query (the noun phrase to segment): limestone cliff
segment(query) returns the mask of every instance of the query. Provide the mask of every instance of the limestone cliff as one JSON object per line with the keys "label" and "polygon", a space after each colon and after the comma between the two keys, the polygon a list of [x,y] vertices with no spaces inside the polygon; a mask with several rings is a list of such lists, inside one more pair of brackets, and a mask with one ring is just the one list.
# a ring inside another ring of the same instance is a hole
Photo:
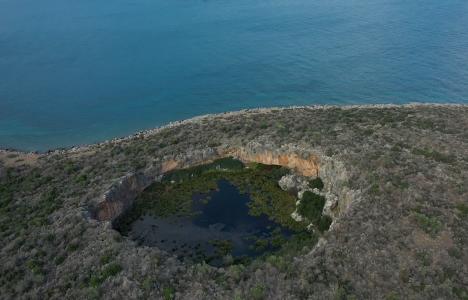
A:
{"label": "limestone cliff", "polygon": [[293,170],[298,174],[307,177],[321,176],[325,182],[325,189],[327,196],[326,213],[335,219],[348,208],[354,195],[345,185],[347,176],[343,164],[335,163],[331,158],[323,157],[292,145],[284,145],[278,148],[274,148],[257,142],[252,142],[243,147],[209,148],[202,150],[179,153],[174,156],[161,158],[155,165],[138,174],[132,173],[127,175],[112,185],[99,202],[94,212],[94,217],[100,221],[113,221],[132,205],[135,198],[150,184],[165,173],[172,170],[186,168],[210,162],[223,157],[233,157],[245,162],[255,162],[264,164],[284,166]]}
{"label": "limestone cliff", "polygon": [[104,221],[113,220],[125,211],[129,207],[132,205],[133,201],[139,193],[143,191],[153,180],[149,177],[143,174],[137,174],[131,173],[122,178],[115,184],[103,195],[103,199],[98,204],[94,216],[98,221]]}
{"label": "limestone cliff", "polygon": [[319,162],[318,157],[312,154],[308,154],[304,157],[294,152],[286,153],[281,151],[261,150],[259,152],[255,151],[251,151],[247,148],[233,148],[226,151],[224,156],[232,156],[246,162],[254,162],[271,165],[280,165],[294,170],[304,176],[311,176],[316,177],[319,173]]}

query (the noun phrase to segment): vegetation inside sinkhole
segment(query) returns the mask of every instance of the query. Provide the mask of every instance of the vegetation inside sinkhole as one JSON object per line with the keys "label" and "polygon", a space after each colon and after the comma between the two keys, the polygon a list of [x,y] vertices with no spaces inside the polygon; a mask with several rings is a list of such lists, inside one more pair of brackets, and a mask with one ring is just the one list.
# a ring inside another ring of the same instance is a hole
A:
{"label": "vegetation inside sinkhole", "polygon": [[[282,190],[278,184],[279,179],[291,171],[283,167],[253,163],[246,164],[231,158],[223,158],[208,164],[175,171],[165,174],[160,182],[156,182],[147,188],[136,200],[132,208],[115,223],[115,227],[123,234],[146,246],[154,246],[173,254],[183,261],[206,262],[216,266],[250,262],[259,257],[265,257],[273,252],[281,253],[286,247],[291,251],[300,250],[302,244],[312,244],[316,239],[315,234],[307,230],[307,226],[312,222],[320,232],[327,230],[331,222],[330,217],[321,215],[326,198],[307,191],[297,211],[306,218],[301,221],[294,220],[291,215],[296,209],[297,195]],[[311,186],[321,189],[324,185],[320,179],[311,180]]]}

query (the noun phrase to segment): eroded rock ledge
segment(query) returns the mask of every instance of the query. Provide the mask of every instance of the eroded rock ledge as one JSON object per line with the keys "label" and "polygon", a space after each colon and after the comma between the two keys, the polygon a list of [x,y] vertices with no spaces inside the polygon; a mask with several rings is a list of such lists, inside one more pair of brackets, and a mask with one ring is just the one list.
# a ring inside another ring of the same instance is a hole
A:
{"label": "eroded rock ledge", "polygon": [[174,170],[186,168],[207,163],[223,157],[233,157],[246,163],[253,162],[283,166],[293,170],[297,174],[308,177],[315,177],[320,176],[325,182],[324,192],[327,199],[325,207],[329,215],[334,219],[346,211],[359,193],[351,190],[346,186],[347,174],[343,164],[318,152],[314,152],[292,145],[287,145],[274,149],[261,144],[253,142],[244,147],[230,147],[208,148],[204,150],[190,151],[170,157],[165,157],[158,163],[138,173],[129,173],[113,184],[102,197],[101,201],[97,205],[93,214],[94,218],[99,221],[113,221],[130,207],[137,196],[141,192],[153,182],[159,180],[164,173]]}
{"label": "eroded rock ledge", "polygon": [[95,212],[95,218],[100,221],[113,220],[132,205],[133,201],[139,193],[141,193],[152,181],[150,177],[143,174],[136,174],[132,173],[123,177],[108,190],[103,196],[103,200],[100,201]]}

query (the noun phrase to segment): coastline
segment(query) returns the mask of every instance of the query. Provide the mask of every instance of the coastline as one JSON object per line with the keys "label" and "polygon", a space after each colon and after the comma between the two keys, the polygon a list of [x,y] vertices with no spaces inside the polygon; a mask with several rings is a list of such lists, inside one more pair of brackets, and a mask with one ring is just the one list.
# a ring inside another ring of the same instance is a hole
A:
{"label": "coastline", "polygon": [[227,117],[238,116],[251,113],[270,113],[276,111],[299,110],[299,109],[316,110],[341,109],[345,110],[352,109],[380,109],[403,108],[434,107],[447,108],[468,107],[468,104],[452,103],[427,103],[412,102],[404,104],[367,104],[337,105],[309,105],[301,106],[267,107],[263,107],[216,113],[205,114],[186,119],[170,122],[160,126],[139,131],[129,135],[112,138],[101,141],[101,142],[63,147],[52,149],[45,151],[24,151],[20,149],[8,148],[3,148],[0,144],[0,157],[10,154],[25,155],[31,155],[39,157],[47,155],[60,154],[65,154],[67,153],[74,154],[93,150],[100,147],[111,144],[116,144],[143,137],[146,138],[159,133],[161,131],[183,125],[197,123],[202,121],[225,116]]}
{"label": "coastline", "polygon": [[[402,105],[315,106],[245,110],[200,116],[96,144],[56,150],[43,154],[0,152],[0,180],[2,184],[3,216],[0,223],[5,244],[0,259],[4,274],[27,274],[26,278],[18,277],[17,287],[31,284],[29,280],[39,272],[43,276],[27,290],[12,289],[10,284],[1,286],[2,293],[10,298],[37,293],[63,298],[62,287],[67,286],[66,298],[89,298],[97,290],[106,298],[147,293],[148,298],[162,298],[161,289],[142,290],[148,280],[165,283],[169,280],[182,299],[194,299],[193,295],[201,290],[217,291],[218,299],[234,298],[237,288],[247,298],[252,287],[261,285],[282,299],[287,298],[300,299],[304,295],[318,295],[317,299],[327,299],[336,292],[335,286],[346,281],[360,299],[372,298],[369,293],[383,299],[397,287],[408,297],[456,299],[452,291],[467,286],[460,279],[467,274],[460,264],[468,252],[466,240],[468,222],[462,222],[468,211],[465,202],[468,192],[465,183],[468,176],[468,105],[417,104]],[[142,247],[118,233],[112,225],[132,204],[141,191],[168,171],[202,165],[224,157],[234,157],[241,161],[284,166],[296,174],[320,176],[324,184],[326,214],[333,219],[327,234],[316,234],[317,242],[308,243],[297,253],[294,246],[274,255],[242,266],[242,271],[236,265],[222,270],[179,261],[177,257],[156,247]],[[446,285],[437,290],[415,290],[411,281],[401,281],[401,265],[408,266],[416,284],[439,281],[438,270],[453,269]],[[108,264],[101,264],[101,257],[110,257],[119,271],[97,285],[90,285],[90,276],[106,271]],[[431,265],[421,263],[421,250],[434,260]],[[327,279],[328,286],[316,280],[317,275]],[[27,263],[11,265],[7,262],[22,260]],[[297,289],[300,281],[311,283]],[[347,277],[357,272],[362,275],[358,278]],[[198,299],[211,299],[207,292]],[[272,268],[271,262],[279,262],[278,268]],[[130,288],[121,282],[135,282]],[[155,261],[154,267],[148,268],[149,261]],[[223,271],[223,282],[216,280]],[[57,265],[55,257],[62,257]]]}

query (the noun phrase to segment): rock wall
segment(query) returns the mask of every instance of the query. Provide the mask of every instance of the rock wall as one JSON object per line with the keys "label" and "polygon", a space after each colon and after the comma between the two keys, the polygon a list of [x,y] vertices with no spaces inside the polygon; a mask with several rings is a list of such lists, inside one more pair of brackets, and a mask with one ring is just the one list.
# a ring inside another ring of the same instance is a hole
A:
{"label": "rock wall", "polygon": [[312,177],[317,177],[319,173],[319,160],[316,155],[310,154],[301,155],[295,152],[286,153],[279,151],[271,151],[267,150],[255,151],[251,151],[247,148],[240,148],[236,149],[227,149],[223,156],[232,156],[244,162],[254,162],[272,165],[278,165],[292,169],[303,176]]}
{"label": "rock wall", "polygon": [[130,173],[120,179],[116,182],[112,184],[99,201],[91,214],[93,218],[99,221],[113,221],[123,213],[130,207],[137,196],[152,183],[158,180],[163,174],[172,170],[186,168],[209,162],[220,157],[218,153],[211,148],[198,151],[189,151],[185,154],[180,154],[175,157],[170,157],[162,158],[161,162],[139,173]]}
{"label": "rock wall", "polygon": [[320,176],[325,184],[324,188],[325,196],[327,200],[324,209],[324,213],[330,215],[335,220],[337,219],[347,212],[351,206],[361,199],[361,191],[351,189],[348,185],[348,179],[349,177],[348,172],[345,166],[341,161],[326,156],[321,159],[322,164],[321,165]]}
{"label": "rock wall", "polygon": [[245,147],[228,147],[217,149],[209,148],[201,150],[189,150],[185,153],[180,153],[175,156],[162,158],[157,164],[139,174],[131,173],[114,183],[104,195],[95,208],[93,215],[96,220],[103,221],[113,221],[129,208],[138,194],[168,171],[186,168],[210,162],[216,159],[231,156],[245,162],[255,162],[282,166],[292,169],[301,176],[312,177],[320,176],[324,180],[327,193],[327,200],[326,209],[328,214],[335,218],[348,208],[354,196],[353,192],[346,188],[347,175],[343,165],[334,162],[331,158],[323,157],[293,146],[285,145],[279,148],[269,147],[260,143],[250,143]]}
{"label": "rock wall", "polygon": [[102,200],[98,203],[94,213],[94,218],[100,221],[112,221],[132,205],[135,197],[154,181],[153,178],[143,174],[136,174],[132,173],[123,177],[119,181],[112,185],[110,189],[103,195]]}

